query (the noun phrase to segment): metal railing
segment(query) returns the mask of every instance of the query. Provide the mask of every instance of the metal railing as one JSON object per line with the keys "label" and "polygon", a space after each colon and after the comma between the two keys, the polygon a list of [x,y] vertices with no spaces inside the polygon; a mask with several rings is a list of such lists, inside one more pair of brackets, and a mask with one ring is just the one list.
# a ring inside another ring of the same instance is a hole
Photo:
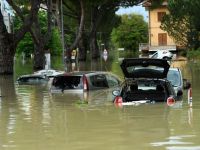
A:
{"label": "metal railing", "polygon": [[151,46],[147,43],[140,43],[139,46],[139,50],[140,52],[145,51],[152,51],[163,50],[176,51],[176,45],[169,45],[155,46]]}

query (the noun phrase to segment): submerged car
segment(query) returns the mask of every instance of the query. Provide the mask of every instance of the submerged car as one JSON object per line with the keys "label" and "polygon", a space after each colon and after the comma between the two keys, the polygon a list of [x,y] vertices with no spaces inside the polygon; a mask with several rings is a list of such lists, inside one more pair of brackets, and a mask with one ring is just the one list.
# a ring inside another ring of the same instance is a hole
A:
{"label": "submerged car", "polygon": [[171,60],[173,57],[173,53],[168,50],[158,50],[149,58],[160,59],[164,59]]}
{"label": "submerged car", "polygon": [[77,72],[65,73],[61,75],[55,76],[53,80],[51,85],[50,92],[52,96],[52,99],[57,100],[59,100],[61,96],[62,97],[66,97],[66,101],[68,101],[68,104],[80,101],[81,102],[86,102],[91,105],[96,104],[100,105],[108,102],[111,103],[113,98],[112,91],[117,88],[120,88],[121,80],[118,76],[109,72],[93,71],[80,71],[82,72]]}
{"label": "submerged car", "polygon": [[114,97],[115,95],[114,101],[115,103],[120,102],[139,102],[145,103],[149,102],[150,103],[161,102],[174,101],[180,99],[182,93],[177,92],[179,93],[176,94],[174,89],[173,86],[169,80],[167,80],[167,76],[170,65],[168,64],[167,60],[161,59],[141,58],[138,58],[134,59],[124,59],[121,65],[121,67],[125,77],[125,79],[120,90],[114,90],[113,93]]}
{"label": "submerged car", "polygon": [[168,75],[167,73],[167,78],[171,83],[173,86],[176,93],[179,91],[180,92],[182,91],[183,92],[184,87],[182,74],[180,69],[178,68],[169,68]]}
{"label": "submerged car", "polygon": [[62,92],[69,92],[67,93],[76,92],[80,93],[82,92],[92,90],[106,89],[115,87],[119,86],[121,82],[120,78],[113,74],[108,72],[104,72],[96,71],[98,72],[90,71],[83,71],[81,72],[76,72],[66,73],[59,75],[55,76],[52,82],[51,88],[51,92],[53,93]]}
{"label": "submerged car", "polygon": [[29,74],[27,75],[23,75],[18,78],[17,81],[18,84],[27,84],[32,85],[43,84],[47,84],[49,80],[50,79],[46,76],[42,75]]}

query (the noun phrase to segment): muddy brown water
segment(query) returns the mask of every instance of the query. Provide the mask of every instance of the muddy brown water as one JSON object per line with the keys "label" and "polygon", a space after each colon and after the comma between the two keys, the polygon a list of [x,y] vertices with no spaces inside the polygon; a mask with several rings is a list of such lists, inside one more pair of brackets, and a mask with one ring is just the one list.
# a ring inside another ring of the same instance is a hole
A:
{"label": "muddy brown water", "polygon": [[[87,103],[81,103],[78,97],[69,96],[65,94],[53,95],[49,92],[49,85],[38,86],[24,85],[17,85],[15,81],[18,76],[22,74],[31,73],[31,62],[24,63],[16,62],[15,71],[15,76],[0,76],[0,150],[64,150],[68,149],[73,150],[127,150],[133,149],[138,150],[200,150],[200,77],[199,75],[200,71],[198,63],[193,63],[181,60],[173,63],[174,67],[180,67],[184,77],[189,79],[192,83],[193,101],[193,106],[189,107],[187,103],[187,91],[184,91],[183,101],[177,103],[171,107],[164,103],[154,104],[148,104],[133,106],[125,106],[121,108],[115,107],[109,99],[105,99],[101,98],[101,94],[95,93],[96,97]],[[102,62],[99,64],[90,64],[84,65],[90,68],[84,68],[83,62],[81,67],[86,70],[94,69],[111,71],[122,76],[119,66],[120,62],[113,62]],[[56,68],[62,68],[58,64]]]}

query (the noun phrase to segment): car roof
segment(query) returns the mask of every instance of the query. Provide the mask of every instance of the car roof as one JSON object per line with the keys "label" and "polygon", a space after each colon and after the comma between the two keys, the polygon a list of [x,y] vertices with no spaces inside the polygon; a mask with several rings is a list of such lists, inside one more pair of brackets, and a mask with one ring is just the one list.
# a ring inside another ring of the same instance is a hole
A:
{"label": "car roof", "polygon": [[169,70],[180,71],[180,69],[178,68],[170,67]]}
{"label": "car roof", "polygon": [[45,78],[45,76],[44,75],[32,74],[28,74],[26,75],[22,75],[18,78],[23,78],[34,77],[38,77]]}
{"label": "car roof", "polygon": [[57,77],[60,76],[77,76],[88,75],[101,74],[112,74],[110,72],[100,71],[75,71],[73,72],[65,73],[57,75]]}
{"label": "car roof", "polygon": [[[121,68],[123,72],[125,77],[130,78],[152,78],[163,79],[167,77],[167,74],[170,66],[167,61],[168,60],[161,59],[143,58],[127,58],[129,59],[125,59],[122,61]],[[156,69],[158,68],[161,68],[161,70]]]}

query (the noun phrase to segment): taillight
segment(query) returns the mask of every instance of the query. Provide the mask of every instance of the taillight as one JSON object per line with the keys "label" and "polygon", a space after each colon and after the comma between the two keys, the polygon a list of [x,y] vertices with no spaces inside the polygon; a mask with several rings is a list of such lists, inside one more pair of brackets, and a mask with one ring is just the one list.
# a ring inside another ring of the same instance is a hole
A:
{"label": "taillight", "polygon": [[172,97],[168,97],[167,100],[167,105],[169,106],[173,106],[175,103],[175,99]]}
{"label": "taillight", "polygon": [[88,85],[88,81],[85,75],[83,75],[83,89],[85,90],[89,90]]}
{"label": "taillight", "polygon": [[114,102],[115,103],[122,103],[123,101],[122,97],[120,96],[116,96]]}
{"label": "taillight", "polygon": [[120,96],[116,96],[114,100],[114,103],[116,107],[118,107],[122,108],[123,98]]}

